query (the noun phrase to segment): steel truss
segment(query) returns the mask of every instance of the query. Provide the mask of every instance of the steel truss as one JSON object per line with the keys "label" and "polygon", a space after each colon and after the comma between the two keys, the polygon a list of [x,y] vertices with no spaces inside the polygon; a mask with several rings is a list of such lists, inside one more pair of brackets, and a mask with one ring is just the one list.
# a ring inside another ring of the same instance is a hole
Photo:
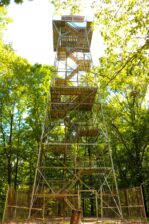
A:
{"label": "steel truss", "polygon": [[[92,36],[91,21],[87,21],[85,17],[81,16],[62,16],[61,20],[53,20],[53,40],[54,50],[56,55],[55,60],[57,71],[53,73],[53,78],[51,82],[48,94],[44,120],[42,129],[41,140],[36,167],[32,194],[28,188],[18,188],[17,190],[10,187],[8,189],[2,223],[8,223],[13,220],[22,223],[22,219],[29,223],[31,219],[37,223],[49,223],[61,219],[65,220],[70,219],[75,212],[81,213],[82,219],[86,217],[103,218],[123,218],[122,209],[125,217],[130,217],[135,214],[136,217],[145,217],[144,208],[141,190],[137,189],[120,193],[123,204],[121,209],[121,206],[112,156],[112,152],[106,125],[106,121],[101,103],[98,85],[96,78],[90,71],[92,67],[92,59],[90,51]],[[134,203],[133,206],[129,200],[132,194]]]}
{"label": "steel truss", "polygon": [[71,217],[71,210],[81,210],[83,216],[108,217],[122,217],[122,213],[114,168],[110,146],[108,139],[108,135],[105,126],[104,130],[100,128],[97,120],[97,116],[93,113],[93,109],[97,110],[96,113],[103,113],[98,102],[98,89],[95,76],[94,78],[89,72],[92,66],[92,60],[90,50],[91,41],[92,37],[91,22],[80,16],[64,16],[59,20],[53,20],[53,31],[54,49],[56,53],[55,65],[57,66],[57,71],[51,83],[47,105],[41,141],[41,145],[39,151],[29,213],[29,219],[32,217],[38,217],[44,220],[50,217]]}

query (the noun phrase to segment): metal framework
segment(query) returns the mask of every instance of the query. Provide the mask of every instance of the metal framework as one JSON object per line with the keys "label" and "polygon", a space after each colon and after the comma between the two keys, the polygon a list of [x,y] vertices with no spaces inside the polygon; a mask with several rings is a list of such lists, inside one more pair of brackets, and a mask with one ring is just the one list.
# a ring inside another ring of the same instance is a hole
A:
{"label": "metal framework", "polygon": [[[48,96],[44,122],[41,137],[41,141],[36,168],[33,188],[31,196],[27,193],[19,192],[15,198],[12,189],[8,191],[5,213],[11,217],[16,212],[17,208],[25,210],[28,215],[28,219],[40,220],[44,221],[59,218],[71,217],[72,211],[81,212],[82,218],[88,217],[103,218],[122,218],[122,208],[119,195],[113,163],[112,156],[103,110],[101,104],[99,104],[99,90],[97,85],[96,78],[89,72],[92,66],[92,60],[90,50],[92,36],[91,21],[87,21],[84,16],[62,16],[61,20],[53,20],[53,43],[56,56],[55,63],[57,70],[53,75]],[[25,201],[25,197],[28,198],[22,207],[16,204],[22,196],[21,201]],[[99,112],[102,116],[102,124],[97,123]],[[125,209],[124,213],[128,212]]]}
{"label": "metal framework", "polygon": [[35,208],[37,204],[42,210],[39,218],[44,219],[48,217],[70,217],[72,210],[77,211],[81,210],[83,217],[88,216],[102,217],[107,216],[118,217],[122,217],[122,213],[111,153],[108,141],[108,137],[106,131],[102,131],[99,127],[96,115],[92,114],[93,108],[99,111],[100,105],[95,102],[98,95],[98,89],[94,78],[89,72],[92,66],[92,60],[90,50],[90,46],[92,37],[91,22],[86,20],[81,16],[62,16],[61,20],[53,20],[53,32],[54,50],[56,54],[55,64],[57,68],[57,74],[55,74],[51,83],[48,100],[45,119],[41,141],[41,147],[39,152],[34,183],[29,213],[29,218],[35,214]]}

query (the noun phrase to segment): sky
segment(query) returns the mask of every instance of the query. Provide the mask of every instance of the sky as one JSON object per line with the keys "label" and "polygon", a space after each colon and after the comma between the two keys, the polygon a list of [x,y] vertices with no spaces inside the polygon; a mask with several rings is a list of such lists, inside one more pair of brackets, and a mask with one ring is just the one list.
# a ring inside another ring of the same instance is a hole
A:
{"label": "sky", "polygon": [[[36,63],[52,65],[54,62],[53,44],[52,39],[53,38],[52,33],[52,19],[54,12],[54,8],[50,5],[49,0],[34,0],[30,1],[26,0],[22,4],[18,4],[12,3],[7,7],[8,12],[8,16],[13,19],[13,23],[9,24],[4,38],[6,42],[11,43],[13,48],[17,54],[27,59],[32,64]],[[102,42],[100,36],[95,31],[94,36],[92,43],[92,54],[93,60],[95,65],[98,64],[98,59],[103,53],[104,48],[101,42]],[[100,51],[95,50],[100,48]]]}
{"label": "sky", "polygon": [[9,23],[7,31],[5,34],[5,41],[11,43],[13,47],[17,54],[28,59],[29,62],[34,63],[49,64],[53,63],[52,52],[53,54],[52,39],[52,30],[51,25],[52,13],[52,9],[50,5],[48,0],[37,0],[31,1],[25,0],[23,4],[18,4],[12,3],[7,7],[8,12],[8,16],[14,20],[10,25]]}

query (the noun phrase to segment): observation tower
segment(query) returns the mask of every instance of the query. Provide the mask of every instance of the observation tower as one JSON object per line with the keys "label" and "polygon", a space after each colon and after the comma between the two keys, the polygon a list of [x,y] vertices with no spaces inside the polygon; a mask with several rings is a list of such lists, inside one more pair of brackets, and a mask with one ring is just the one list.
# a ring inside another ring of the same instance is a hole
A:
{"label": "observation tower", "polygon": [[53,21],[53,43],[55,54],[55,63],[56,71],[54,71],[49,91],[41,141],[41,146],[39,151],[35,177],[29,213],[29,218],[36,216],[40,219],[45,220],[51,218],[72,217],[72,212],[78,216],[78,218],[91,216],[96,218],[109,216],[122,218],[122,213],[120,203],[115,173],[113,165],[111,150],[107,138],[105,127],[98,122],[98,114],[102,113],[98,95],[100,91],[98,88],[96,78],[94,74],[90,72],[92,65],[92,59],[90,49],[92,37],[92,22],[81,16],[62,16],[61,18]]}

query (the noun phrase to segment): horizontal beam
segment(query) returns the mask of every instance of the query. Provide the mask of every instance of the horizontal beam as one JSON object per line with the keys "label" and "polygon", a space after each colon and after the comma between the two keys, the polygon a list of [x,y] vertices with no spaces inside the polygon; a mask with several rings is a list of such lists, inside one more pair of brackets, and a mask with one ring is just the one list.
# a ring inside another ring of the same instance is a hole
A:
{"label": "horizontal beam", "polygon": [[60,194],[54,193],[56,194],[34,194],[35,197],[48,198],[58,198],[71,197],[76,197],[79,195],[75,194],[71,194],[67,193],[62,194],[64,193]]}
{"label": "horizontal beam", "polygon": [[59,143],[52,142],[48,143],[41,143],[46,146],[46,145],[49,146],[51,145],[54,146],[52,145],[57,146],[66,146],[66,145],[70,146],[74,145],[79,146],[77,145],[83,146],[84,144],[84,146],[88,145],[97,146],[101,144],[97,143],[80,143],[72,142],[70,143],[66,142],[68,143],[61,142]]}
{"label": "horizontal beam", "polygon": [[[7,207],[11,208],[24,209],[29,210],[30,208],[31,207],[20,206],[8,205]],[[41,211],[43,210],[40,208],[32,208],[32,210],[36,210]]]}
{"label": "horizontal beam", "polygon": [[38,169],[68,169],[82,171],[98,171],[102,170],[103,171],[104,170],[109,171],[113,168],[109,167],[75,167],[77,168],[73,167],[59,166],[49,167],[51,166],[39,166]]}

